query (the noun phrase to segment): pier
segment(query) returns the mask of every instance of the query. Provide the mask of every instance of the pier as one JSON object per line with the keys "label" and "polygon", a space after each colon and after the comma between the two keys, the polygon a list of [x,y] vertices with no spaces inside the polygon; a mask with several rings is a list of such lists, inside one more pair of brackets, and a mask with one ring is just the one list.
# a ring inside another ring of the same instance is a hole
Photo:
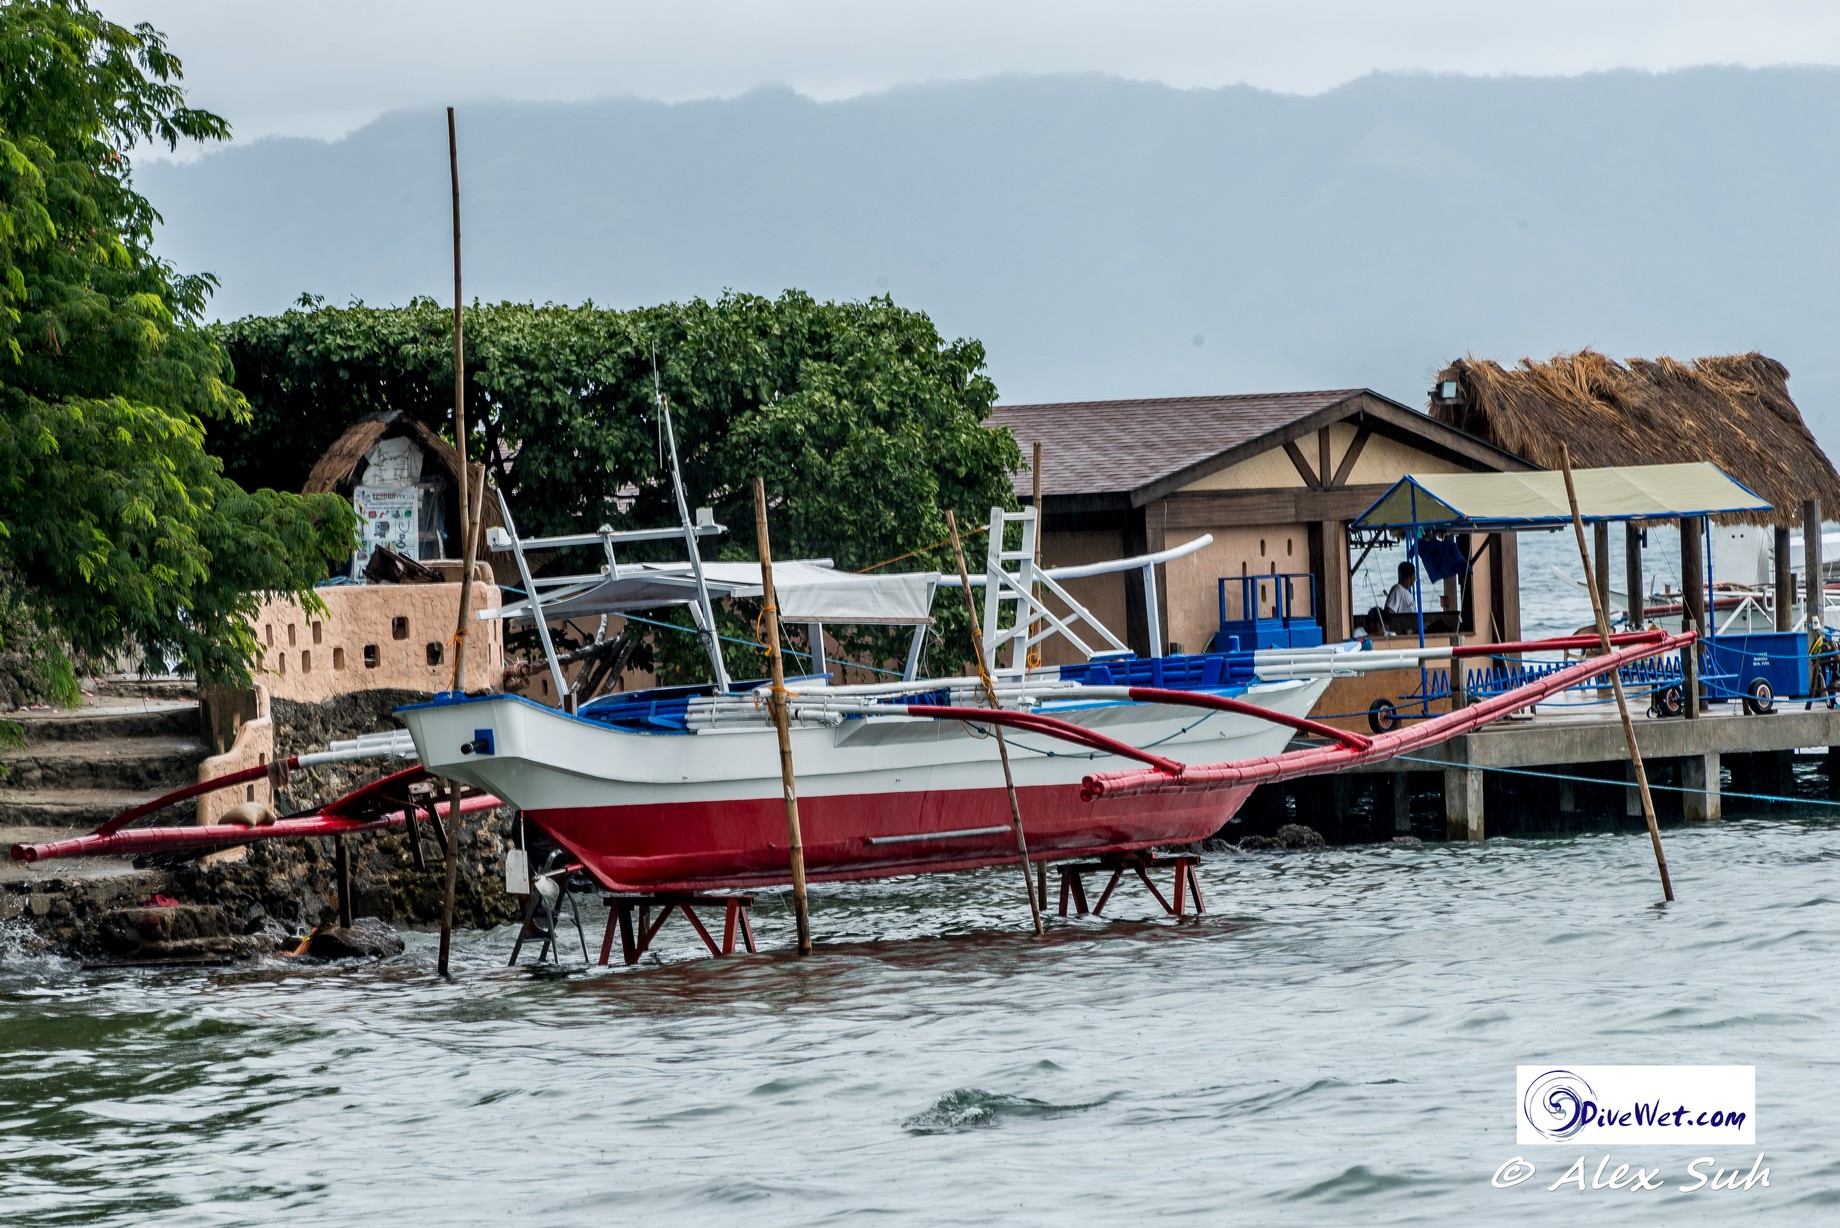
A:
{"label": "pier", "polygon": [[[1585,714],[1535,714],[1484,727],[1401,759],[1355,768],[1345,775],[1301,784],[1330,792],[1324,799],[1341,814],[1362,782],[1375,788],[1375,806],[1391,814],[1395,833],[1410,834],[1409,796],[1433,775],[1441,785],[1445,836],[1451,840],[1482,840],[1488,833],[1485,783],[1493,771],[1523,793],[1546,785],[1554,795],[1553,825],[1582,810],[1577,794],[1589,788],[1620,789],[1625,795],[1624,814],[1640,819],[1634,782],[1627,779],[1630,756],[1614,711]],[[1713,822],[1723,818],[1722,772],[1731,773],[1733,792],[1777,796],[1790,794],[1790,768],[1797,750],[1824,747],[1830,796],[1840,795],[1840,710],[1796,704],[1763,716],[1711,709],[1695,719],[1637,719],[1635,728],[1641,755],[1659,781],[1662,804],[1688,822]]]}

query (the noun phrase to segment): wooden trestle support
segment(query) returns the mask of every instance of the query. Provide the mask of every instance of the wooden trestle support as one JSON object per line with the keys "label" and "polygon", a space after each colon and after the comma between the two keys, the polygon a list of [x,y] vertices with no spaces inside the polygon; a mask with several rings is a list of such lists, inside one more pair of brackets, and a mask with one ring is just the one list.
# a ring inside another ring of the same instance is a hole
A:
{"label": "wooden trestle support", "polygon": [[[598,963],[608,966],[617,930],[625,965],[635,964],[644,955],[673,911],[680,911],[694,929],[713,957],[734,954],[738,934],[748,953],[758,952],[749,918],[754,896],[747,894],[712,894],[685,892],[658,892],[654,893],[613,893],[602,896],[610,911]],[[720,945],[694,910],[696,905],[722,905],[726,913]]]}
{"label": "wooden trestle support", "polygon": [[[1059,916],[1068,916],[1070,902],[1079,916],[1101,914],[1126,873],[1133,872],[1169,916],[1185,916],[1191,898],[1195,915],[1206,912],[1195,869],[1201,858],[1192,854],[1165,855],[1141,852],[1103,856],[1096,861],[1068,863],[1057,867],[1060,877]],[[1095,905],[1088,906],[1083,875],[1110,871],[1110,877]],[[1172,898],[1164,896],[1150,876],[1150,870],[1174,867]]]}

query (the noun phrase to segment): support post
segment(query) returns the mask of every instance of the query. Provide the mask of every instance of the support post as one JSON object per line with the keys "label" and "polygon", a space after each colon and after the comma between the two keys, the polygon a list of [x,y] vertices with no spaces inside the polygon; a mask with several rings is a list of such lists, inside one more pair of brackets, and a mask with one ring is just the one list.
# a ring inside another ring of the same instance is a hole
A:
{"label": "support post", "polygon": [[1774,627],[1778,631],[1787,631],[1793,629],[1794,582],[1791,560],[1791,531],[1787,525],[1774,526],[1773,539],[1774,605],[1775,609]]}
{"label": "support post", "polygon": [[1446,839],[1453,841],[1480,841],[1484,839],[1484,807],[1483,772],[1465,765],[1444,768]]}
{"label": "support post", "polygon": [[[1639,788],[1642,810],[1651,839],[1665,898],[1671,903],[1673,894],[1641,751],[1630,716],[1620,670],[1610,670],[1610,676],[1632,768]],[[1586,572],[1590,571],[1590,558],[1578,504],[1569,456],[1569,447],[1561,443],[1562,467],[1576,543]],[[1602,652],[1607,655],[1612,652],[1608,616],[1595,585],[1590,588],[1594,614]],[[1697,694],[1689,688],[1687,701],[1689,713],[1697,707]],[[1694,645],[1689,644],[1683,655],[1683,661],[1691,658]],[[1683,547],[1687,528],[1683,520]],[[1683,548],[1683,576],[1685,568]]]}
{"label": "support post", "polygon": [[1642,526],[1633,520],[1625,523],[1626,556],[1625,561],[1625,583],[1627,587],[1627,611],[1632,631],[1646,627],[1646,587],[1642,559]]}
{"label": "support post", "polygon": [[909,682],[917,679],[922,652],[924,648],[927,629],[925,623],[915,626],[911,637],[908,653],[904,664],[903,679]]}
{"label": "support post", "polygon": [[830,669],[826,652],[823,624],[813,623],[806,626],[810,652],[808,667],[809,672],[814,675],[829,675]]}
{"label": "support post", "polygon": [[334,856],[338,896],[338,914],[340,927],[348,929],[353,925],[353,909],[349,850],[344,834],[334,836]]}
{"label": "support post", "polygon": [[792,880],[798,951],[803,956],[812,952],[801,829],[789,729],[789,719],[780,644],[777,604],[771,571],[771,555],[767,515],[767,504],[763,478],[756,476],[754,483],[754,500],[757,524],[757,541],[763,589],[763,612],[772,685],[769,703],[777,734]]}
{"label": "support post", "polygon": [[[1703,546],[1705,517],[1684,517],[1680,519],[1683,617],[1682,630],[1695,630],[1702,638],[1707,634],[1705,561]],[[1684,647],[1681,656],[1683,671],[1684,713],[1689,720],[1701,716],[1699,674],[1699,647],[1698,643]]]}
{"label": "support post", "polygon": [[1688,822],[1715,822],[1722,820],[1722,806],[1720,772],[1720,756],[1716,751],[1688,756],[1681,761],[1681,781],[1684,817]]}
{"label": "support post", "polygon": [[1812,648],[1824,625],[1824,584],[1821,542],[1822,526],[1822,510],[1819,498],[1806,500],[1803,505],[1805,621],[1811,647],[1809,666],[1809,695],[1818,695],[1822,690],[1822,663],[1815,658]]}
{"label": "support post", "polygon": [[1611,589],[1610,554],[1610,524],[1604,520],[1593,524],[1593,547],[1595,568],[1591,579],[1597,588],[1600,600],[1607,611],[1611,606],[1610,595]]}
{"label": "support post", "polygon": [[1316,605],[1326,641],[1344,641],[1351,633],[1351,590],[1349,576],[1348,542],[1346,522],[1338,520],[1326,520],[1317,525],[1321,541],[1320,576],[1314,581],[1319,584]]}
{"label": "support post", "polygon": [[1409,835],[1412,829],[1410,807],[1410,774],[1404,771],[1390,773],[1391,792],[1394,830],[1396,834]]}

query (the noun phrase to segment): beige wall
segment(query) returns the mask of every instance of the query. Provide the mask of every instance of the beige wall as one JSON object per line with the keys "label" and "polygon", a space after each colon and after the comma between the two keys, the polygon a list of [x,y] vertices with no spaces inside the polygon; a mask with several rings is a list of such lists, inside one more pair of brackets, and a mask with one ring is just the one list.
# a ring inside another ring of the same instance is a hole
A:
{"label": "beige wall", "polygon": [[[1044,568],[1063,567],[1117,559],[1125,555],[1122,529],[1115,531],[1047,532],[1042,537],[1042,557]],[[1121,573],[1066,581],[1063,587],[1115,635],[1126,642],[1126,589]],[[1043,664],[1073,664],[1084,659],[1063,637],[1057,635],[1040,645]],[[1064,604],[1049,593],[1044,599],[1046,605],[1061,616],[1068,612]],[[1097,651],[1110,647],[1097,638],[1081,635]]]}
{"label": "beige wall", "polygon": [[[258,684],[248,693],[253,696],[252,715],[237,721],[233,738],[227,750],[201,761],[197,771],[197,780],[201,783],[248,768],[267,765],[272,761],[274,752],[274,731],[267,689]],[[196,801],[196,820],[199,825],[216,825],[225,812],[246,802],[273,805],[271,787],[268,779],[263,779],[201,795]]]}
{"label": "beige wall", "polygon": [[[255,619],[255,632],[265,652],[256,678],[276,698],[315,703],[348,692],[385,688],[442,691],[451,686],[453,639],[460,589],[459,584],[341,585],[316,589],[327,610],[310,616],[290,598],[266,602]],[[502,626],[498,620],[475,620],[467,636],[466,686],[469,690],[496,689],[502,681],[504,658]],[[496,584],[474,581],[473,610],[496,608],[500,603]]]}
{"label": "beige wall", "polygon": [[[1176,546],[1204,532],[1211,532],[1215,541],[1198,551],[1164,565],[1163,610],[1167,643],[1179,644],[1184,652],[1200,652],[1219,626],[1218,582],[1221,577],[1310,571],[1309,540],[1306,525],[1270,525],[1171,532],[1164,548]],[[1311,596],[1309,579],[1295,581],[1294,608],[1307,613]],[[1274,585],[1267,584],[1259,592],[1259,615],[1271,616]],[[1229,617],[1240,617],[1238,583],[1229,584]]]}

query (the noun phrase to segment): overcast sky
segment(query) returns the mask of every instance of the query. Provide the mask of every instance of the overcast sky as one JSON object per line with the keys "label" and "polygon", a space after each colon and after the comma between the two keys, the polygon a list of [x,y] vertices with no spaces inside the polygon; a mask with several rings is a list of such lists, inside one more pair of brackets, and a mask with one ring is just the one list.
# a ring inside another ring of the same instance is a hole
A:
{"label": "overcast sky", "polygon": [[1014,73],[1098,71],[1189,88],[1242,83],[1285,92],[1317,93],[1374,70],[1423,70],[1477,74],[1572,74],[1622,66],[1658,70],[1697,64],[1840,64],[1840,4],[1832,0],[1156,0],[932,0],[928,3],[878,3],[863,0],[328,0],[286,4],[237,0],[97,0],[110,19],[155,24],[184,61],[192,101],[227,117],[241,140],[280,134],[336,138],[390,109],[487,99],[574,100],[624,94],[671,100],[731,96],[761,85],[785,84],[817,99],[837,99],[904,83]]}

